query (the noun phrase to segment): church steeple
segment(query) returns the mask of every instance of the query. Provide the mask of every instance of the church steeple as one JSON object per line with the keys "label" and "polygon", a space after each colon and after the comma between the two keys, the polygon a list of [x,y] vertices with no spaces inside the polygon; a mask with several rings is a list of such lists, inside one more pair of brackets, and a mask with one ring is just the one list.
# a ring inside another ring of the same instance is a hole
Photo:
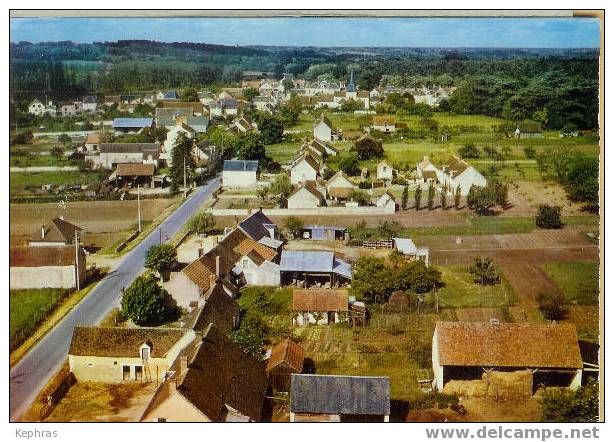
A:
{"label": "church steeple", "polygon": [[346,87],[347,92],[356,92],[356,87],[354,81],[354,71],[352,70],[350,75],[350,79],[347,88]]}

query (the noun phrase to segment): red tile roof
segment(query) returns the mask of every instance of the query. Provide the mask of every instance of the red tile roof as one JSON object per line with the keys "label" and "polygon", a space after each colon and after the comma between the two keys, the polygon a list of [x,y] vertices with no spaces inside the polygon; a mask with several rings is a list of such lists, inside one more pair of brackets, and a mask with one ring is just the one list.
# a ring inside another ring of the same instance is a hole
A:
{"label": "red tile roof", "polygon": [[494,324],[479,322],[437,322],[435,331],[440,365],[465,366],[558,368],[583,368],[575,326],[570,324],[549,324],[515,323]]}
{"label": "red tile roof", "polygon": [[337,311],[348,311],[348,292],[344,289],[295,289],[293,292],[293,311],[320,311],[324,312]]}
{"label": "red tile roof", "polygon": [[270,357],[268,360],[266,370],[268,371],[283,363],[290,367],[295,373],[299,373],[303,370],[304,356],[304,351],[302,347],[289,337],[272,348]]}

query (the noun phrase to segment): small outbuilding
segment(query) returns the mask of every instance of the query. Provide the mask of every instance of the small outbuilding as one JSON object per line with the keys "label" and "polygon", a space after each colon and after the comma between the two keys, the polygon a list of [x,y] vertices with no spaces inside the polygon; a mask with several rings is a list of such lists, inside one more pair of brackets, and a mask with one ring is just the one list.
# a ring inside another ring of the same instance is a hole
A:
{"label": "small outbuilding", "polygon": [[390,382],[388,377],[352,376],[301,374],[292,374],[291,379],[290,408],[290,422],[388,422],[390,414]]}
{"label": "small outbuilding", "polygon": [[330,289],[295,289],[293,292],[293,321],[295,325],[325,325],[343,322],[347,322],[349,315],[349,299],[347,290],[342,289],[338,290]]}
{"label": "small outbuilding", "polygon": [[325,226],[311,225],[303,227],[303,233],[302,235],[303,239],[318,240],[330,241],[333,240],[342,240],[346,239],[347,228],[343,227],[337,226]]}
{"label": "small outbuilding", "polygon": [[292,339],[288,338],[275,345],[271,350],[267,362],[266,369],[269,385],[274,391],[289,391],[291,384],[291,374],[302,373],[304,362],[304,349]]}

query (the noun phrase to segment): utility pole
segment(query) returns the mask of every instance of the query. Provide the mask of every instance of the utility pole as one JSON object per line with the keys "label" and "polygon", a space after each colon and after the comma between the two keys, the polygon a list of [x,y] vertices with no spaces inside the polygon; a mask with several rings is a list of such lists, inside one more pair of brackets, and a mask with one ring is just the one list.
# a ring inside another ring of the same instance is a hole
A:
{"label": "utility pole", "polygon": [[187,185],[186,166],[186,158],[184,154],[183,163],[183,178],[184,184],[183,182],[184,188],[184,199],[187,198]]}
{"label": "utility pole", "polygon": [[159,230],[159,243],[161,246],[162,242],[162,237],[161,228],[157,229]]}
{"label": "utility pole", "polygon": [[138,230],[140,234],[142,230],[141,225],[141,216],[140,197],[140,184],[137,184],[137,203],[138,223]]}
{"label": "utility pole", "polygon": [[75,230],[75,280],[76,290],[78,291],[80,290],[79,265],[79,239],[78,232],[79,231]]}

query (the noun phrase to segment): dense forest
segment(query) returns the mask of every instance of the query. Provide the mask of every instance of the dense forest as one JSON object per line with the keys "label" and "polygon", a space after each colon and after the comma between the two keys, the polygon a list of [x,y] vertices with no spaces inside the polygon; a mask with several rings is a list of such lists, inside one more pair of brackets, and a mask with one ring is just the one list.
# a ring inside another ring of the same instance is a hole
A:
{"label": "dense forest", "polygon": [[531,118],[539,121],[546,127],[559,129],[568,124],[583,130],[597,127],[598,101],[598,51],[587,49],[576,50],[516,49],[343,48],[241,47],[182,42],[166,43],[142,40],[123,40],[115,42],[97,42],[89,44],[78,44],[70,42],[51,42],[34,44],[27,42],[11,43],[10,48],[11,91],[16,102],[26,101],[36,96],[62,100],[88,93],[135,92],[162,88],[211,87],[222,85],[239,85],[243,70],[259,70],[272,72],[278,77],[287,72],[313,80],[346,80],[349,71],[354,71],[360,89],[387,85],[411,87],[429,85],[452,85],[458,88],[442,109],[461,114],[481,114],[515,120]]}

